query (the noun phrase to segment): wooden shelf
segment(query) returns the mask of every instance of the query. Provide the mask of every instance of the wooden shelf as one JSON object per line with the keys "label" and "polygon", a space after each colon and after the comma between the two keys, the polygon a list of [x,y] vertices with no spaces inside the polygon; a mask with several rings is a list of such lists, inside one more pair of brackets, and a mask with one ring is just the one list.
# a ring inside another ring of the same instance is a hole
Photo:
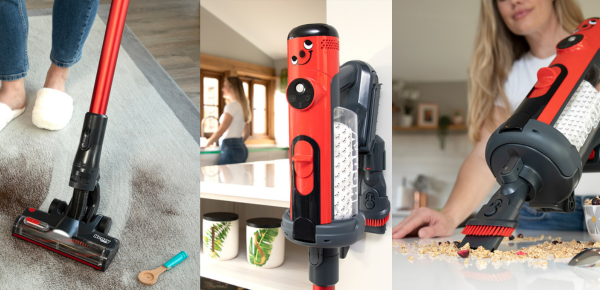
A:
{"label": "wooden shelf", "polygon": [[[421,132],[436,131],[439,129],[436,127],[420,127],[416,126],[406,127],[395,126],[391,129],[396,132]],[[448,131],[456,131],[458,132],[463,131],[467,131],[468,129],[466,125],[449,125],[448,127]]]}
{"label": "wooden shelf", "polygon": [[392,212],[392,216],[406,217],[409,216],[412,211],[413,210],[397,210]]}
{"label": "wooden shelf", "polygon": [[282,289],[291,290],[301,290],[312,289],[312,285],[308,277],[308,252],[306,247],[297,245],[286,240],[284,262],[280,267],[269,269],[264,269],[250,265],[247,261],[245,239],[240,241],[239,251],[237,257],[231,260],[223,261],[217,261],[204,254],[201,257],[201,276],[207,278],[223,282],[240,287],[251,289],[278,290]]}

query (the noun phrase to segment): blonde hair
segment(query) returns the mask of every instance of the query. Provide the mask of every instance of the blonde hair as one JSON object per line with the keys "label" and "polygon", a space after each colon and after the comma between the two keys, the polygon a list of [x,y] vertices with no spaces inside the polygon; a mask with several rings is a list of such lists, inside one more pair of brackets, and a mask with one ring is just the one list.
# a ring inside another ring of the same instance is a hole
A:
{"label": "blonde hair", "polygon": [[[504,84],[512,67],[514,61],[518,59],[529,50],[529,46],[524,36],[516,35],[509,30],[499,13],[495,0],[482,0],[478,27],[473,54],[468,69],[469,80],[468,84],[469,98],[468,103],[469,107],[468,114],[469,138],[471,142],[479,141],[481,128],[485,125],[491,131],[495,130],[492,111],[496,101],[499,95],[505,108],[511,108],[504,90]],[[569,32],[574,31],[579,24],[584,20],[582,12],[576,0],[555,0],[553,4],[557,19],[561,26]]]}
{"label": "blonde hair", "polygon": [[237,77],[227,77],[226,81],[230,85],[235,98],[239,102],[243,109],[245,123],[251,122],[252,116],[250,108],[249,101],[245,94],[243,86],[243,82]]}

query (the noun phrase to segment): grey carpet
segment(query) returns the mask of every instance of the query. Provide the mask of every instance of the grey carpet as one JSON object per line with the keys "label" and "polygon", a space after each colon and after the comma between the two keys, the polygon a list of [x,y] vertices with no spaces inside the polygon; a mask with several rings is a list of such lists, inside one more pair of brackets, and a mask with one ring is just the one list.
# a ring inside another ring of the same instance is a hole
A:
{"label": "grey carpet", "polygon": [[[30,206],[46,210],[54,197],[68,201],[72,193],[68,179],[84,115],[88,111],[105,28],[104,22],[98,16],[84,48],[84,58],[70,70],[67,91],[74,99],[75,108],[72,122],[62,131],[48,131],[39,129],[32,124],[31,117],[36,91],[43,86],[46,71],[49,66],[51,16],[42,13],[30,13],[30,28],[28,46],[30,70],[25,82],[27,93],[27,111],[0,131],[0,289],[147,289],[137,279],[137,274],[143,270],[156,268],[183,249],[190,257],[173,269],[161,275],[157,284],[151,289],[198,289],[200,280],[199,271],[200,234],[198,230],[200,202],[199,194],[199,149],[197,134],[189,130],[199,124],[199,118],[194,118],[193,103],[180,91],[168,90],[160,86],[170,86],[169,82],[160,80],[163,76],[151,73],[162,70],[151,57],[130,31],[126,31],[119,57],[107,114],[109,119],[101,161],[101,180],[102,194],[99,212],[114,219],[111,235],[121,240],[121,249],[107,272],[101,272],[11,236],[11,228],[15,219],[25,208]],[[141,58],[144,64],[138,67]]]}

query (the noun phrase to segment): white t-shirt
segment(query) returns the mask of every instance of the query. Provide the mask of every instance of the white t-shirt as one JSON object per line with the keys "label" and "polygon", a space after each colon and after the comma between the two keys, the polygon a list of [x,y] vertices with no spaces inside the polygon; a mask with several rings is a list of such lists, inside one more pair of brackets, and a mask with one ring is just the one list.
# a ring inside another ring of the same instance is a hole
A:
{"label": "white t-shirt", "polygon": [[[547,58],[541,59],[534,56],[528,51],[524,56],[514,62],[510,72],[504,85],[505,92],[511,107],[511,113],[515,111],[520,104],[526,97],[537,81],[537,73],[540,68],[549,66],[556,55],[551,56]],[[597,180],[599,174],[595,173],[587,173],[583,174],[579,184],[575,190],[576,195],[597,195],[599,191],[595,189],[597,183],[593,180]],[[498,97],[495,103],[497,105],[503,107],[501,99]]]}
{"label": "white t-shirt", "polygon": [[[511,107],[511,112],[514,112],[533,87],[537,81],[537,73],[540,68],[549,66],[556,55],[553,55],[547,58],[541,59],[534,56],[529,52],[528,52],[519,59],[514,62],[510,72],[504,85],[504,89]],[[496,105],[503,107],[502,101],[499,97],[496,102]]]}
{"label": "white t-shirt", "polygon": [[236,101],[234,101],[225,105],[224,109],[224,113],[220,116],[219,122],[222,123],[224,118],[225,113],[229,114],[232,118],[232,121],[230,125],[227,130],[220,139],[220,140],[228,138],[241,138],[242,136],[245,124],[243,109],[240,103]]}

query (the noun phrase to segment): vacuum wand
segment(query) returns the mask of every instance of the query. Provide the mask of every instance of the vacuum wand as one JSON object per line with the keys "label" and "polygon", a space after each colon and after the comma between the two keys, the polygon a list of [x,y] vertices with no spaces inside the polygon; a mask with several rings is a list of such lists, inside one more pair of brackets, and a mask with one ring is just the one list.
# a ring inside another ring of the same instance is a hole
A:
{"label": "vacuum wand", "polygon": [[[600,28],[597,24],[600,18],[591,18],[581,23],[573,34],[560,41],[556,46],[557,55],[550,65],[539,70],[537,74],[538,79],[535,85],[511,117],[490,136],[485,153],[487,164],[501,186],[487,204],[483,206],[474,219],[470,220],[462,233],[466,235],[459,247],[469,244],[470,248],[475,249],[480,246],[491,251],[497,249],[504,237],[509,237],[518,225],[519,211],[526,201],[530,207],[542,212],[573,212],[575,208],[574,190],[584,171],[598,171],[598,148],[600,144],[600,136],[598,132],[598,124],[600,120],[600,96],[598,92],[600,73]],[[584,167],[588,160],[595,163]]]}
{"label": "vacuum wand", "polygon": [[90,113],[105,115],[110,93],[121,41],[128,9],[129,0],[113,0],[111,6],[110,12],[106,28],[105,36],[99,63],[90,109]]}
{"label": "vacuum wand", "polygon": [[109,217],[97,214],[100,202],[99,167],[101,154],[107,122],[105,114],[113,78],[128,7],[129,0],[113,0],[109,16],[92,99],[90,110],[85,116],[79,144],[73,163],[68,185],[74,188],[72,197],[69,204],[57,199],[52,201],[47,213],[33,208],[27,208],[16,220],[13,226],[13,236],[60,254],[98,270],[105,271],[116,255],[120,246],[120,240],[108,235],[113,221]]}

